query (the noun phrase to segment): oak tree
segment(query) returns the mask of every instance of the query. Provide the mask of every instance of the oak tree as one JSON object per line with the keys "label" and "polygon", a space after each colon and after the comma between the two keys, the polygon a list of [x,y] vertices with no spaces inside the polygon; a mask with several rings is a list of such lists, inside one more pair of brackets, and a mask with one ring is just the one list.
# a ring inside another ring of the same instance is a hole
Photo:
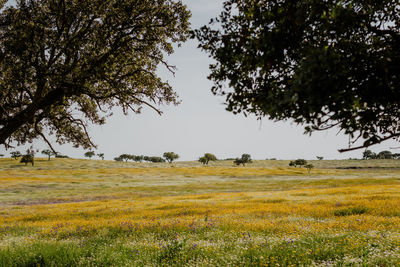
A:
{"label": "oak tree", "polygon": [[251,156],[252,155],[246,154],[242,154],[241,158],[237,158],[234,160],[234,164],[236,164],[238,166],[242,164],[244,166],[248,163],[252,163]]}
{"label": "oak tree", "polygon": [[[400,140],[400,28],[399,2],[390,0],[373,1],[343,0],[322,1],[318,0],[227,0],[219,17],[211,20],[210,24],[194,31],[192,35],[200,41],[199,47],[208,53],[216,62],[210,66],[211,72],[209,78],[215,83],[211,90],[214,94],[226,96],[227,110],[235,113],[254,114],[260,117],[266,116],[273,120],[291,120],[304,126],[306,134],[337,127],[350,137],[349,148],[340,150],[342,152],[369,146],[391,139]],[[361,145],[356,144],[357,140],[364,140]]]}
{"label": "oak tree", "polygon": [[307,170],[308,171],[308,175],[310,175],[311,171],[312,168],[313,170],[314,166],[315,165],[309,164],[308,164],[304,166]]}
{"label": "oak tree", "polygon": [[204,165],[209,165],[207,164],[211,161],[215,161],[217,160],[216,156],[210,153],[205,153],[204,156],[199,158],[199,162],[200,162]]}
{"label": "oak tree", "polygon": [[34,165],[34,160],[35,162],[34,158],[35,152],[33,148],[33,147],[26,149],[26,154],[21,157],[20,163],[25,163],[26,166],[29,163],[31,163],[33,167]]}
{"label": "oak tree", "polygon": [[117,158],[121,159],[121,161],[129,162],[127,161],[132,160],[134,159],[134,156],[129,154],[122,154]]}
{"label": "oak tree", "polygon": [[51,157],[51,156],[55,156],[58,154],[53,151],[48,149],[45,150],[42,150],[41,154],[46,155],[48,157],[48,161],[50,161]]}
{"label": "oak tree", "polygon": [[85,152],[84,156],[89,158],[90,160],[94,155],[95,157],[95,152],[91,151],[87,151],[89,152]]}
{"label": "oak tree", "polygon": [[163,155],[163,156],[165,159],[166,160],[170,163],[171,163],[175,160],[179,158],[179,155],[173,152],[165,152]]}
{"label": "oak tree", "polygon": [[27,155],[23,155],[21,158],[20,163],[25,163],[26,166],[29,163],[33,164],[31,165],[34,166],[34,156],[30,154],[25,154]]}
{"label": "oak tree", "polygon": [[[104,124],[106,117],[112,115],[112,107],[121,107],[125,115],[130,110],[136,113],[140,113],[142,106],[148,106],[160,114],[160,104],[178,104],[179,100],[170,85],[159,77],[157,70],[161,64],[173,73],[175,68],[166,61],[165,56],[174,52],[173,45],[182,43],[187,39],[190,13],[182,2],[177,0],[106,0],[79,1],[71,0],[17,0],[15,3],[1,9],[0,14],[0,143],[8,147],[14,142],[22,145],[41,136],[52,148],[50,139],[62,144],[66,142],[89,149],[95,147],[89,136],[87,128],[89,124]],[[8,1],[0,0],[0,9]]]}
{"label": "oak tree", "polygon": [[21,152],[17,151],[14,151],[10,153],[11,157],[15,159],[16,161],[19,157],[23,157],[22,156]]}

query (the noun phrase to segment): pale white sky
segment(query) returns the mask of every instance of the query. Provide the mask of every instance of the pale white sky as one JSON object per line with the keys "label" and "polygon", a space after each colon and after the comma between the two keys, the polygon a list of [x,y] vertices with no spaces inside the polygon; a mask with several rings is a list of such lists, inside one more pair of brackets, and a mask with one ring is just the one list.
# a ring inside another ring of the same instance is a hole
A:
{"label": "pale white sky", "polygon": [[[208,56],[197,48],[196,41],[190,40],[181,47],[168,59],[169,63],[177,66],[176,77],[173,76],[164,69],[160,69],[160,75],[172,85],[179,95],[182,101],[182,105],[162,107],[164,114],[160,117],[152,110],[145,108],[140,115],[132,114],[125,116],[118,110],[114,111],[114,116],[108,119],[106,124],[102,126],[91,126],[90,132],[95,143],[99,145],[97,152],[104,152],[106,159],[111,159],[123,153],[139,155],[161,155],[167,151],[174,151],[181,156],[180,160],[196,160],[205,153],[213,153],[219,158],[238,157],[244,153],[248,153],[255,159],[264,159],[268,158],[289,159],[301,158],[314,159],[318,156],[322,156],[328,159],[344,159],[352,157],[361,157],[362,150],[341,154],[336,150],[346,146],[348,138],[342,135],[337,135],[338,129],[316,133],[310,137],[303,134],[303,128],[287,122],[272,122],[265,118],[261,121],[251,116],[246,118],[240,114],[236,116],[226,111],[223,104],[224,99],[213,96],[210,90],[212,84],[207,78],[211,61]],[[208,23],[209,19],[218,15],[222,6],[223,0],[182,0],[192,12],[192,27],[196,28]],[[68,145],[61,146],[55,145],[56,149],[62,153],[74,158],[83,158],[84,150],[74,148]],[[370,148],[374,151],[386,150],[399,144],[395,142],[388,142]],[[47,148],[43,142],[39,141],[34,144],[35,148],[41,150]],[[0,154],[7,154],[1,146]],[[21,147],[20,152],[26,149]]]}

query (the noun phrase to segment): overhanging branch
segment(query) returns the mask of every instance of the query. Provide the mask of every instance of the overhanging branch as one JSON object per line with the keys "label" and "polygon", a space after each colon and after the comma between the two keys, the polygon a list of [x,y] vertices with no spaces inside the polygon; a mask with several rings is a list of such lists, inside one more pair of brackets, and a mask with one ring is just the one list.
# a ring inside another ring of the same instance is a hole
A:
{"label": "overhanging branch", "polygon": [[340,149],[338,150],[340,153],[352,151],[360,149],[369,147],[370,146],[375,145],[388,140],[394,138],[399,137],[400,135],[400,133],[396,133],[398,134],[393,134],[389,136],[384,138],[380,138],[380,139],[371,143],[367,145],[364,145],[356,147],[345,149]]}

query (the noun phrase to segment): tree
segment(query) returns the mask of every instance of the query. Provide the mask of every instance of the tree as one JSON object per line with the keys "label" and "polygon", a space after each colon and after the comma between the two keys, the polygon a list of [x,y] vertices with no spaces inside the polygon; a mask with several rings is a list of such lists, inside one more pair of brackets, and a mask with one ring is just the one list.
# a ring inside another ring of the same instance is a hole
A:
{"label": "tree", "polygon": [[122,162],[123,161],[128,162],[129,160],[133,160],[134,158],[134,156],[129,154],[122,154],[117,158],[120,158]]}
{"label": "tree", "polygon": [[[162,158],[163,157],[151,156],[153,157],[149,157],[149,161],[153,163],[161,163],[167,161]],[[172,162],[171,160],[170,164]]]}
{"label": "tree", "polygon": [[370,150],[365,150],[363,153],[363,159],[376,159],[377,157],[376,153],[375,153]]}
{"label": "tree", "polygon": [[22,156],[21,152],[17,151],[14,151],[10,153],[11,157],[15,159],[16,161],[19,157],[23,157]]}
{"label": "tree", "polygon": [[314,167],[312,164],[308,164],[304,166],[307,170],[308,171],[308,175],[310,175],[311,169],[315,168]]}
{"label": "tree", "polygon": [[242,164],[244,166],[246,165],[244,164],[250,163],[252,162],[251,157],[249,154],[242,154],[241,158],[237,158],[234,160],[234,164],[238,165],[238,166]]}
{"label": "tree", "polygon": [[132,159],[136,162],[142,162],[144,160],[144,156],[142,155],[138,155],[140,156],[134,156],[134,159]]}
{"label": "tree", "polygon": [[399,159],[400,158],[400,154],[398,153],[394,153],[393,155],[392,153],[392,158],[395,159]]}
{"label": "tree", "polygon": [[393,157],[393,155],[391,151],[382,151],[378,153],[377,158],[380,159],[392,159]]}
{"label": "tree", "polygon": [[317,156],[315,157],[319,160],[323,160],[325,158],[321,156]]}
{"label": "tree", "polygon": [[173,152],[165,152],[163,155],[164,158],[170,163],[171,163],[175,160],[179,158],[179,155]]}
{"label": "tree", "polygon": [[69,158],[69,156],[60,154],[56,154],[55,157],[56,158],[60,158],[64,159]]}
{"label": "tree", "polygon": [[4,154],[0,154],[0,157],[4,157],[5,155]]}
{"label": "tree", "polygon": [[204,157],[200,157],[198,161],[204,165],[207,165],[208,163],[207,159],[203,156]]}
{"label": "tree", "polygon": [[122,162],[123,160],[120,156],[119,157],[115,157],[114,160],[118,162]]}
{"label": "tree", "polygon": [[295,166],[300,166],[307,165],[307,161],[303,159],[298,159],[294,161]]}
{"label": "tree", "polygon": [[[88,149],[95,147],[87,131],[88,124],[104,124],[106,117],[111,115],[111,109],[116,106],[120,106],[126,115],[129,110],[139,114],[143,106],[148,106],[160,114],[159,104],[179,104],[177,96],[170,85],[158,76],[159,65],[165,66],[169,71],[174,72],[174,67],[166,63],[165,56],[174,52],[173,45],[182,43],[187,39],[190,13],[181,1],[171,0],[148,1],[126,0],[99,0],[83,1],[61,0],[17,0],[16,4],[0,10],[0,143],[8,147],[13,141],[22,144],[41,137],[52,147],[47,135],[52,135],[59,144],[68,143]],[[0,7],[6,2],[2,0]]]}
{"label": "tree", "polygon": [[57,154],[58,153],[54,153],[52,150],[46,149],[47,150],[42,150],[41,154],[42,152],[42,154],[47,156],[48,157],[48,161],[50,161],[51,157],[52,156],[56,156]]}
{"label": "tree", "polygon": [[298,159],[294,161],[290,161],[289,166],[295,167],[300,166],[306,165],[307,163],[307,161],[303,159]]}
{"label": "tree", "polygon": [[95,157],[95,152],[91,151],[89,151],[85,153],[84,156],[89,158],[90,160],[94,155]]}
{"label": "tree", "polygon": [[26,154],[21,157],[20,163],[25,163],[25,165],[28,165],[26,164],[31,163],[33,167],[34,165],[34,155],[35,153],[33,148],[32,147],[28,149],[27,148]]}
{"label": "tree", "polygon": [[33,164],[31,165],[34,166],[34,156],[29,154],[25,154],[27,155],[23,155],[20,161],[20,163],[25,163],[26,166],[29,163]]}
{"label": "tree", "polygon": [[104,153],[98,153],[97,156],[103,160],[104,160],[104,155],[105,157]]}
{"label": "tree", "polygon": [[[337,127],[350,137],[349,149],[340,149],[341,152],[367,147],[393,138],[399,141],[400,107],[400,16],[398,16],[398,2],[389,0],[375,1],[337,0],[327,1],[305,0],[226,0],[220,17],[211,20],[210,24],[194,31],[192,37],[199,39],[199,46],[214,59],[215,63],[210,66],[211,72],[208,78],[214,82],[212,93],[226,96],[227,110],[235,113],[254,114],[259,117],[265,116],[277,121],[290,119],[304,127],[306,133]],[[359,146],[354,143],[363,139],[363,143]]]}
{"label": "tree", "polygon": [[206,153],[205,155],[204,153],[204,156],[199,158],[199,162],[200,162],[204,165],[209,165],[207,164],[211,161],[215,161],[217,160],[216,156],[210,153]]}

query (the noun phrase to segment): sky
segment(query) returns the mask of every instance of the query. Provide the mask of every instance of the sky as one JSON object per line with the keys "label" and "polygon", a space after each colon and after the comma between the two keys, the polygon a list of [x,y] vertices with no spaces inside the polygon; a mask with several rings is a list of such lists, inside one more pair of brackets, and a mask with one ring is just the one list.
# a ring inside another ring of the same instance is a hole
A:
{"label": "sky", "polygon": [[[234,115],[225,110],[223,98],[215,96],[210,91],[212,84],[207,78],[209,72],[209,66],[212,62],[205,53],[198,49],[196,40],[190,40],[177,49],[174,54],[168,58],[168,62],[178,68],[174,76],[161,66],[158,74],[170,83],[179,96],[182,103],[178,106],[162,106],[163,116],[159,115],[149,108],[144,108],[142,114],[137,115],[132,113],[125,117],[120,110],[115,109],[113,116],[108,119],[104,126],[90,126],[90,135],[98,146],[97,153],[104,153],[106,159],[110,160],[124,153],[138,155],[161,156],[164,152],[172,151],[180,155],[180,160],[196,160],[205,153],[214,153],[219,159],[240,157],[244,153],[250,154],[253,159],[265,159],[269,158],[286,159],[304,158],[309,160],[321,156],[327,159],[338,159],[361,158],[363,150],[358,150],[353,152],[339,153],[338,149],[348,147],[348,137],[338,133],[338,129],[315,133],[311,136],[305,135],[302,127],[290,122],[274,122],[264,118],[260,120],[253,116]],[[197,28],[208,23],[211,18],[217,16],[222,9],[223,0],[182,0],[192,12],[192,28]],[[73,148],[69,145],[55,145],[56,150],[73,158],[84,158],[85,150]],[[376,152],[399,146],[397,142],[387,142],[370,148]],[[39,140],[33,144],[35,149],[47,149],[46,145]],[[6,151],[1,146],[0,154],[8,154],[12,150]],[[29,146],[17,148],[22,152]]]}

